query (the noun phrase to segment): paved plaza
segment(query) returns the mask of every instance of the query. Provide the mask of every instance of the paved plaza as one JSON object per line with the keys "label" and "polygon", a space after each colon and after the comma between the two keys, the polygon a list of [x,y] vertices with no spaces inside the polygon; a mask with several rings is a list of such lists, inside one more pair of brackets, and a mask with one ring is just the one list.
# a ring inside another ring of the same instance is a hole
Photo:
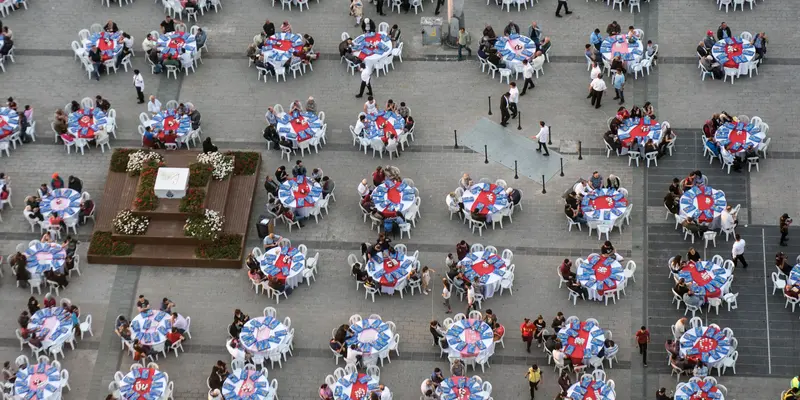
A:
{"label": "paved plaza", "polygon": [[[295,330],[293,357],[268,374],[278,380],[281,400],[314,400],[320,384],[337,366],[328,347],[329,332],[355,314],[376,313],[395,323],[400,336],[399,355],[381,369],[381,381],[393,391],[395,400],[417,400],[421,383],[435,367],[447,369],[447,362],[432,345],[427,323],[447,317],[438,295],[446,257],[460,240],[513,250],[516,267],[514,293],[490,298],[482,307],[493,310],[507,330],[504,348],[499,347],[485,372],[469,371],[492,383],[494,400],[529,398],[525,372],[532,363],[543,365],[544,377],[536,398],[552,399],[558,391],[555,373],[540,350],[527,354],[517,329],[523,318],[551,318],[558,312],[598,320],[620,346],[619,363],[605,371],[616,383],[617,400],[652,399],[658,387],[675,388],[663,347],[671,326],[683,313],[672,306],[666,260],[691,246],[664,216],[663,198],[672,179],[700,168],[741,210],[739,232],[747,242],[748,270],[737,268],[731,292],[740,292],[738,310],[702,313],[703,320],[732,328],[739,341],[738,369],[717,379],[730,390],[726,399],[775,399],[798,372],[798,319],[771,290],[772,257],[779,250],[777,220],[782,213],[800,218],[796,197],[796,167],[800,168],[800,144],[795,135],[800,54],[795,52],[800,3],[786,0],[759,1],[753,10],[724,13],[710,0],[655,0],[642,4],[640,13],[612,11],[601,2],[569,1],[573,15],[555,18],[556,0],[544,0],[520,13],[502,11],[481,1],[467,2],[465,13],[475,52],[485,22],[499,33],[511,18],[525,31],[533,19],[553,41],[552,54],[533,90],[520,100],[521,131],[513,120],[506,133],[524,138],[537,134],[539,119],[553,126],[552,149],[563,157],[564,175],[532,180],[522,171],[519,178],[499,160],[539,157],[525,148],[512,148],[484,163],[483,147],[474,140],[453,149],[453,131],[470,132],[484,116],[499,124],[497,100],[508,87],[482,73],[476,59],[458,62],[454,50],[421,45],[419,17],[432,15],[435,4],[424,1],[425,12],[377,16],[373,5],[365,4],[365,16],[401,26],[405,61],[394,60],[395,70],[372,80],[377,103],[406,101],[417,124],[415,141],[395,160],[375,159],[354,147],[347,126],[354,124],[364,101],[353,98],[360,82],[340,62],[337,49],[342,31],[360,35],[343,1],[319,0],[301,13],[272,7],[270,0],[224,0],[219,13],[207,12],[195,23],[208,31],[208,51],[196,72],[173,79],[149,74],[140,42],[163,21],[163,7],[146,0],[123,6],[101,7],[98,0],[47,1],[30,0],[27,8],[2,19],[14,32],[16,63],[6,63],[6,72],[0,75],[0,98],[13,96],[20,108],[29,103],[35,110],[37,140],[0,158],[0,171],[12,177],[14,209],[2,209],[0,255],[12,254],[17,244],[38,238],[21,215],[25,199],[54,173],[77,176],[99,204],[111,154],[93,148],[85,155],[67,154],[49,129],[55,110],[74,100],[103,94],[117,111],[118,131],[112,147],[139,147],[138,117],[146,105],[137,105],[131,72],[103,75],[100,81],[90,80],[68,47],[80,30],[111,19],[135,38],[133,66],[143,71],[146,95],[193,103],[203,116],[203,131],[219,148],[262,151],[261,179],[286,163],[275,150],[266,150],[262,136],[266,107],[314,96],[328,126],[326,147],[303,159],[307,169],[320,168],[337,183],[336,199],[324,219],[291,233],[281,224],[276,232],[320,255],[318,275],[310,287],[304,285],[279,304],[253,291],[245,271],[82,264],[82,271],[61,294],[93,317],[94,336],[79,341],[75,350],[67,350],[62,365],[70,371],[70,390],[63,399],[104,399],[115,371],[127,371],[131,362],[113,331],[116,316],[134,314],[136,297],[142,293],[154,303],[167,296],[177,304],[176,312],[192,317],[192,336],[177,359],[172,354],[158,363],[175,383],[175,399],[204,399],[208,391],[205,382],[216,360],[231,361],[224,344],[234,308],[254,316],[269,305],[277,308],[279,317],[290,316]],[[659,121],[668,120],[679,135],[675,155],[659,159],[659,167],[629,167],[627,157],[607,158],[601,135],[618,107],[607,91],[602,108],[592,109],[585,98],[589,78],[582,51],[591,31],[614,21],[642,29],[660,47],[658,64],[647,77],[628,77],[626,107],[652,101]],[[362,221],[356,185],[379,165],[395,165],[421,190],[421,215],[410,239],[398,240],[436,272],[433,294],[365,300],[363,289],[356,292],[346,259],[378,234]],[[635,278],[617,304],[567,301],[567,289],[558,287],[556,269],[564,258],[586,257],[603,243],[581,231],[566,232],[561,194],[576,181],[596,171],[619,176],[634,207],[629,228],[610,236],[619,253],[638,264]],[[757,171],[727,174],[702,156],[702,124],[720,110],[760,117],[770,125],[771,148]],[[296,33],[311,33],[322,56],[310,74],[283,82],[257,80],[255,68],[248,68],[244,50],[267,18],[277,25],[288,19]],[[485,230],[481,238],[448,214],[444,199],[465,171],[475,178],[503,179],[524,192],[523,207],[502,230]],[[765,31],[769,37],[768,57],[754,77],[737,79],[734,84],[700,79],[694,50],[707,30],[715,30],[725,20],[735,33]],[[0,362],[22,355],[13,331],[29,296],[28,290],[17,288],[6,263],[0,286],[0,319],[7,322],[0,335]],[[642,324],[652,331],[649,367],[643,368],[633,335]],[[260,185],[255,198],[246,250],[259,245],[254,224],[268,198]],[[731,244],[723,236],[702,253],[730,258]],[[800,233],[793,226],[788,247],[781,248],[793,261],[800,252]],[[79,254],[85,259],[92,225],[79,227]],[[493,116],[487,116],[487,96],[492,96]],[[466,303],[454,301],[454,309],[463,312]]]}

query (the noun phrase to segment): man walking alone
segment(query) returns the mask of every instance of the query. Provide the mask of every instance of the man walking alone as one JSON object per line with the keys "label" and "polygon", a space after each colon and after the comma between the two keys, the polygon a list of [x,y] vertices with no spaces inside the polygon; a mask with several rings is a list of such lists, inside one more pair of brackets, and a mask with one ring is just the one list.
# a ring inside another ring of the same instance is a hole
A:
{"label": "man walking alone", "polygon": [[138,102],[137,104],[144,104],[144,96],[143,92],[144,88],[144,82],[143,78],[138,69],[134,70],[133,83],[137,92]]}
{"label": "man walking alone", "polygon": [[521,93],[520,94],[521,96],[525,95],[527,89],[529,85],[531,89],[535,88],[535,85],[532,79],[534,73],[534,69],[530,63],[526,58],[523,62],[523,67],[524,85]]}
{"label": "man walking alone", "polygon": [[366,87],[368,90],[368,96],[373,96],[373,93],[370,81],[371,77],[371,68],[369,68],[362,62],[359,67],[361,72],[361,81],[360,92],[354,97],[359,98],[363,97],[364,91]]}
{"label": "man walking alone", "polygon": [[501,125],[505,128],[508,124],[508,120],[510,119],[509,106],[509,99],[510,95],[507,91],[501,98],[500,104],[501,118]]}
{"label": "man walking alone", "polygon": [[612,100],[620,100],[619,104],[621,105],[625,103],[624,97],[624,93],[625,77],[623,71],[620,69],[618,69],[613,79],[613,84],[615,91],[616,96]]}
{"label": "man walking alone", "polygon": [[735,234],[735,241],[732,248],[732,255],[735,268],[739,261],[743,264],[743,268],[746,269],[748,265],[743,255],[744,254],[746,242],[741,238],[740,234]]}
{"label": "man walking alone", "polygon": [[786,242],[789,230],[789,227],[792,221],[788,214],[784,213],[779,220],[779,229],[781,234],[780,241],[780,246],[787,246]]}
{"label": "man walking alone", "polygon": [[539,147],[535,150],[538,152],[541,152],[543,147],[545,152],[543,155],[545,156],[549,156],[549,151],[547,147],[547,143],[549,138],[549,128],[544,121],[539,121],[540,129],[539,133],[533,137],[537,139]]}
{"label": "man walking alone", "polygon": [[603,93],[607,88],[605,83],[601,76],[597,76],[589,85],[591,101],[591,105],[595,106],[596,109],[600,108],[602,99]]}
{"label": "man walking alone", "polygon": [[556,11],[555,14],[556,17],[563,17],[559,14],[563,6],[567,15],[572,14],[572,12],[568,10],[567,0],[558,0],[558,6]]}

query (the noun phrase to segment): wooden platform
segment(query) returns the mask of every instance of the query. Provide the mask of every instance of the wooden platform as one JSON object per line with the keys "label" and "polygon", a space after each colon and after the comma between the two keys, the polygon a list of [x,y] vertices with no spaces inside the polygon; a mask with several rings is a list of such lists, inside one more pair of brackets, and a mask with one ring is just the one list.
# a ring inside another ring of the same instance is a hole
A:
{"label": "wooden platform", "polygon": [[[211,180],[206,190],[205,208],[220,212],[225,218],[223,229],[224,233],[241,235],[243,239],[239,258],[227,260],[197,258],[194,252],[202,242],[194,238],[184,236],[183,229],[188,213],[181,213],[178,209],[179,199],[160,199],[156,210],[143,212],[133,211],[138,215],[146,215],[151,219],[146,235],[125,235],[113,234],[114,240],[135,244],[132,254],[124,257],[114,256],[88,255],[89,263],[187,267],[241,268],[249,218],[259,178],[257,172],[253,175],[232,176],[222,181]],[[125,173],[108,172],[102,203],[98,205],[96,231],[113,232],[113,220],[120,211],[130,208],[135,197],[139,176],[132,177]],[[186,150],[179,151],[157,151],[164,156],[166,167],[186,167],[191,163],[195,162],[198,152]]]}

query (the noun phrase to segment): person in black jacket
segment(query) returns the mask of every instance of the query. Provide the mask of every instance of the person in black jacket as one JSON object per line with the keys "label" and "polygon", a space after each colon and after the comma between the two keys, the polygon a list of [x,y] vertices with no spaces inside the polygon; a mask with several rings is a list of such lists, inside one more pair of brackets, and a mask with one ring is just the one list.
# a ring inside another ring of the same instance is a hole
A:
{"label": "person in black jacket", "polygon": [[509,99],[510,93],[506,92],[501,98],[500,102],[501,120],[501,125],[505,128],[508,124],[508,120],[510,119],[509,106]]}
{"label": "person in black jacket", "polygon": [[269,37],[274,35],[275,33],[275,27],[273,23],[269,20],[267,19],[264,24],[262,28],[264,34],[266,38],[270,38]]}
{"label": "person in black jacket", "polygon": [[264,184],[264,186],[267,192],[272,194],[272,195],[277,197],[278,191],[278,185],[272,177],[273,176],[267,175]]}
{"label": "person in black jacket", "polygon": [[70,175],[68,179],[68,188],[76,191],[80,193],[82,192],[82,181],[78,178],[74,176]]}
{"label": "person in black jacket", "polygon": [[281,166],[277,168],[275,172],[275,176],[278,182],[282,183],[289,178],[287,171],[286,173],[286,168],[285,166]]}
{"label": "person in black jacket", "polygon": [[717,38],[718,40],[722,40],[723,38],[728,37],[728,38],[732,37],[731,30],[727,25],[726,22],[722,22],[717,31]]}
{"label": "person in black jacket", "polygon": [[372,20],[368,18],[364,18],[361,23],[362,32],[365,33],[372,32],[376,32],[375,24]]}

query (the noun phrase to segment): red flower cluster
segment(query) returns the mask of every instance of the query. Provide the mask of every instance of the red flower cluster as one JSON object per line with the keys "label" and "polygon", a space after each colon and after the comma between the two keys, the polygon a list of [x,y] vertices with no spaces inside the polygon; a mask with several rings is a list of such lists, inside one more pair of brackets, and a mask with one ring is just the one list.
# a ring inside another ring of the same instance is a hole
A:
{"label": "red flower cluster", "polygon": [[189,188],[185,196],[181,200],[179,206],[179,211],[186,213],[198,213],[202,211],[206,194],[204,190],[195,188]]}
{"label": "red flower cluster", "polygon": [[235,234],[221,234],[218,239],[210,243],[198,246],[195,252],[196,257],[207,259],[241,259],[241,249],[243,238],[241,235]]}
{"label": "red flower cluster", "polygon": [[191,187],[205,187],[208,183],[212,175],[213,170],[213,166],[208,164],[194,163],[189,165],[189,174],[188,185]]}
{"label": "red flower cluster", "polygon": [[234,175],[251,175],[255,174],[259,163],[260,155],[258,152],[229,151],[224,154],[227,156],[234,156]]}
{"label": "red flower cluster", "polygon": [[158,197],[155,195],[154,188],[159,167],[164,164],[152,161],[143,167],[140,173],[139,183],[133,205],[134,209],[141,211],[151,211],[156,209],[158,205]]}
{"label": "red flower cluster", "polygon": [[128,256],[133,252],[134,245],[129,243],[113,240],[111,232],[98,231],[94,233],[89,246],[88,254],[94,255],[111,256]]}

